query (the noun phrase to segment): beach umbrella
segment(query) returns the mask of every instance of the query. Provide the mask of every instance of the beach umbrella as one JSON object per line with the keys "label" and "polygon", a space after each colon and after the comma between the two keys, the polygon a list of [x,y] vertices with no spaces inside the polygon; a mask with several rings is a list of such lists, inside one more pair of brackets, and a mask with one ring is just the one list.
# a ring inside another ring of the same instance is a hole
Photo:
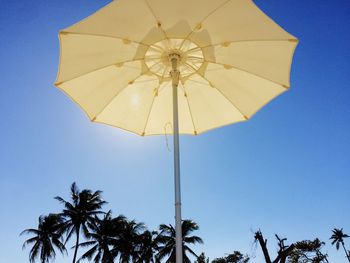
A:
{"label": "beach umbrella", "polygon": [[215,128],[247,120],[272,99],[289,89],[290,85],[290,69],[294,50],[297,44],[297,39],[285,31],[267,16],[250,0],[115,0],[89,17],[59,32],[60,44],[60,63],[56,85],[83,109],[91,121],[111,125],[144,136],[149,135],[174,134],[174,158],[176,237],[176,263],[182,262],[181,212],[179,145],[179,134],[197,135]]}

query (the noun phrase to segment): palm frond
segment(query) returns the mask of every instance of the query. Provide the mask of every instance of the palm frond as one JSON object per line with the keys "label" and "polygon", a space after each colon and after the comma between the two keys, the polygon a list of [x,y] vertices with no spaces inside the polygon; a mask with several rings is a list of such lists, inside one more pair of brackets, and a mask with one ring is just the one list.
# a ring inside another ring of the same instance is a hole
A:
{"label": "palm frond", "polygon": [[81,261],[81,260],[88,259],[90,261],[95,253],[96,253],[98,247],[97,246],[96,244],[95,246],[90,249],[80,257],[80,258],[77,262],[77,263]]}
{"label": "palm frond", "polygon": [[22,249],[25,249],[26,247],[26,246],[38,241],[38,237],[33,237],[29,239],[24,242],[22,246]]}

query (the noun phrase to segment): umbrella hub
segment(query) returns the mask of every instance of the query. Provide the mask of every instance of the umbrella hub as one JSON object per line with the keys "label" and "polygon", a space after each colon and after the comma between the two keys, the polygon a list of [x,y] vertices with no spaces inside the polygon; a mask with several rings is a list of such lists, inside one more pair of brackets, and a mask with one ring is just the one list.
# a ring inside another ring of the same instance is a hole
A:
{"label": "umbrella hub", "polygon": [[147,65],[149,72],[150,72],[160,77],[164,78],[168,77],[171,70],[174,70],[172,62],[176,60],[176,69],[181,73],[181,77],[187,77],[194,74],[198,72],[203,65],[204,61],[204,57],[202,49],[197,45],[191,41],[184,39],[165,39],[154,44],[150,45],[145,55],[145,64]]}
{"label": "umbrella hub", "polygon": [[178,68],[179,62],[180,62],[182,58],[181,59],[181,54],[179,54],[175,49],[174,53],[170,53],[168,57],[169,60],[171,64],[172,71],[176,71]]}
{"label": "umbrella hub", "polygon": [[169,54],[168,58],[171,64],[171,68],[170,75],[171,76],[173,85],[174,85],[177,87],[179,83],[180,73],[179,69],[178,71],[178,65],[180,60],[181,62],[181,55],[176,52]]}

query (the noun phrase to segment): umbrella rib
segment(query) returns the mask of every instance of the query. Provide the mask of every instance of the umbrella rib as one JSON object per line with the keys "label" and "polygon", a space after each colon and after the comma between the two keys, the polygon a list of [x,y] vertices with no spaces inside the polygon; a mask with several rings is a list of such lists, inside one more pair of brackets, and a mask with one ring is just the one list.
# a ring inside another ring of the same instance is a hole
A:
{"label": "umbrella rib", "polygon": [[[143,131],[142,135],[145,135],[145,133],[149,120],[153,107],[155,100],[157,96],[155,95],[154,94],[153,98],[150,108],[150,109],[148,113],[145,125]],[[159,85],[158,85],[157,89],[161,86]]]}
{"label": "umbrella rib", "polygon": [[289,89],[289,86],[284,84],[282,84],[267,78],[251,72],[236,66],[230,65],[232,64],[227,64],[221,63],[205,60],[205,62],[218,65],[225,66],[223,67],[227,66],[231,67],[235,69],[249,74],[259,78],[270,82],[275,84],[276,85],[280,86],[285,89]]}
{"label": "umbrella rib", "polygon": [[163,47],[159,46],[156,44],[152,44],[151,46],[150,44],[150,49],[153,49],[159,51],[164,52],[165,50]]}
{"label": "umbrella rib", "polygon": [[75,35],[92,36],[100,37],[111,38],[118,39],[127,42],[131,42],[142,45],[149,47],[151,45],[146,44],[142,42],[137,41],[128,39],[126,38],[115,36],[106,35],[102,34],[95,34],[89,33],[73,32],[61,31],[60,34],[71,34]]}
{"label": "umbrella rib", "polygon": [[84,76],[99,70],[101,70],[114,65],[128,63],[137,61],[141,61],[144,59],[142,58],[138,59],[128,60],[127,61],[115,62],[111,64],[106,65],[98,68],[96,68],[92,70],[77,76],[60,82],[56,82],[55,85],[57,86],[62,84]]}
{"label": "umbrella rib", "polygon": [[[170,83],[168,81],[164,83],[166,84],[162,86],[164,87],[159,87],[158,92],[159,93],[161,92],[166,88],[168,87],[166,85]],[[162,80],[164,80],[163,78]]]}
{"label": "umbrella rib", "polygon": [[186,68],[190,71],[192,71],[191,74],[195,73],[197,70],[192,67],[192,66],[187,63],[184,63],[183,66],[188,67]]}
{"label": "umbrella rib", "polygon": [[153,79],[149,79],[147,80],[135,81],[135,83],[143,83],[156,81]]}
{"label": "umbrella rib", "polygon": [[236,106],[234,102],[229,99],[223,92],[210,82],[205,76],[198,74],[198,75],[208,82],[209,86],[210,86],[216,89],[225,99],[229,101],[229,102],[242,116],[245,120],[248,120],[249,119],[248,116],[247,116],[239,109],[240,108]]}
{"label": "umbrella rib", "polygon": [[193,116],[191,108],[188,97],[188,93],[186,92],[185,87],[184,85],[181,85],[183,88],[185,95],[185,96],[189,110],[193,126],[194,130],[194,134],[197,135],[198,133],[195,125]]}
{"label": "umbrella rib", "polygon": [[[198,24],[199,25],[200,25],[213,14],[218,10],[222,8],[224,6],[229,2],[232,0],[228,0],[226,1],[217,7],[204,17]],[[193,34],[196,29],[195,27],[194,29],[192,29],[190,33],[184,38],[180,46],[180,50],[181,49],[185,41],[188,40],[189,37]]]}
{"label": "umbrella rib", "polygon": [[161,22],[157,17],[154,11],[148,1],[149,0],[144,0],[148,8],[156,21],[158,26],[158,28],[160,28],[163,33],[165,38],[168,39],[168,37],[165,31],[162,27]]}
{"label": "umbrella rib", "polygon": [[168,67],[165,67],[160,81],[161,82],[164,80],[166,72],[168,71]]}

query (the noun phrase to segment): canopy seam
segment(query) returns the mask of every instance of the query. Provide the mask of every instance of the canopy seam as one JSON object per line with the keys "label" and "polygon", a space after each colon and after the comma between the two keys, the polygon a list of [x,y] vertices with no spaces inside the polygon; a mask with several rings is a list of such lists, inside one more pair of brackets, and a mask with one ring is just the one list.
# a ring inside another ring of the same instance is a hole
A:
{"label": "canopy seam", "polygon": [[144,59],[142,58],[140,59],[127,60],[125,61],[115,62],[92,70],[77,76],[63,81],[57,82],[54,84],[57,85],[57,86],[62,84],[76,79],[84,76],[89,74],[106,68],[112,66],[119,64],[125,63],[129,63],[139,61],[143,61]]}
{"label": "canopy seam", "polygon": [[221,63],[205,60],[205,62],[218,65],[225,66],[223,67],[227,66],[231,67],[239,71],[241,71],[254,76],[264,80],[275,84],[276,85],[280,86],[285,89],[289,89],[289,86],[272,80],[265,77],[259,75],[255,73],[253,73],[249,71],[236,66],[230,65],[232,64],[227,64]]}
{"label": "canopy seam", "polygon": [[78,35],[91,36],[102,37],[118,39],[126,41],[129,41],[134,43],[143,45],[149,47],[150,47],[150,45],[145,43],[133,40],[126,38],[115,36],[106,35],[102,34],[85,33],[75,32],[65,31],[61,31],[60,34],[69,34]]}
{"label": "canopy seam", "polygon": [[213,85],[211,81],[208,80],[205,76],[198,74],[198,75],[208,82],[209,86],[211,86],[217,90],[225,99],[229,101],[229,102],[242,116],[245,120],[248,120],[249,119],[247,115],[246,115],[240,110],[238,106],[236,106],[234,102],[229,99],[221,90],[216,87],[216,85]]}
{"label": "canopy seam", "polygon": [[147,0],[144,0],[148,8],[152,14],[154,18],[158,24],[158,28],[160,28],[163,33],[165,38],[168,39],[169,39],[166,33],[161,24],[161,21],[159,20],[151,6]]}
{"label": "canopy seam", "polygon": [[[218,10],[222,8],[224,6],[229,2],[232,0],[227,0],[227,1],[223,3],[210,12],[203,18],[201,20],[199,23],[199,25],[201,24],[213,14]],[[188,40],[188,39],[194,32],[196,28],[193,28],[189,34],[184,38],[180,46],[180,50],[181,49],[185,41]]]}

